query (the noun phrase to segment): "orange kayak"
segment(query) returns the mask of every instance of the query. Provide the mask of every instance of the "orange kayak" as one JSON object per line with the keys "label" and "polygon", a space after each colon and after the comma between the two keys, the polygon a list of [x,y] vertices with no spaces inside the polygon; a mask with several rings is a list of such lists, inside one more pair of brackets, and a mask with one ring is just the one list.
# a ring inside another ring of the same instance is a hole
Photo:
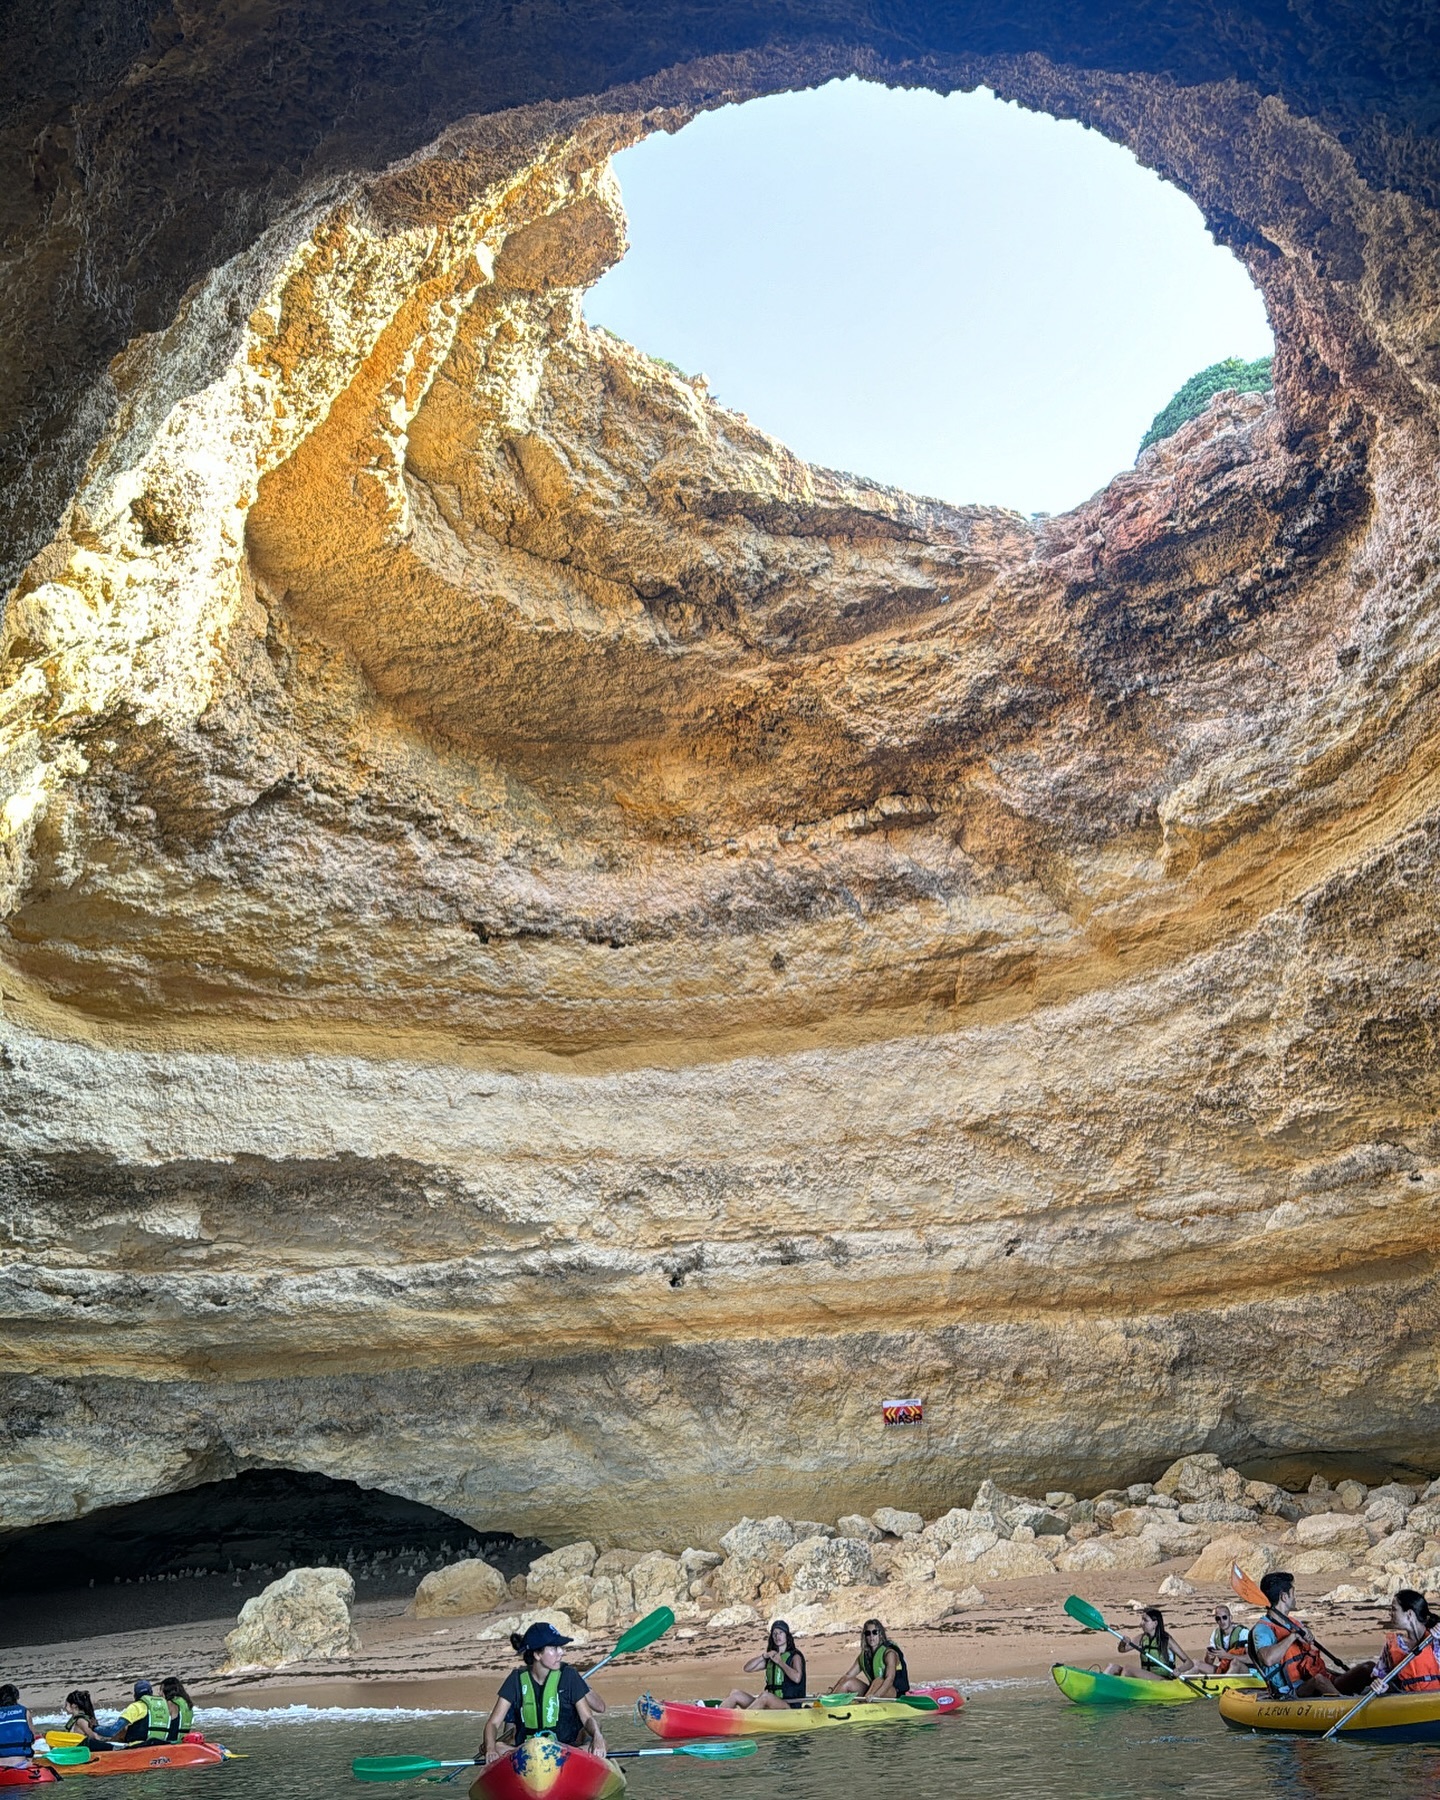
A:
{"label": "orange kayak", "polygon": [[225,1753],[221,1747],[207,1742],[181,1742],[129,1746],[111,1751],[94,1752],[87,1762],[62,1765],[57,1770],[62,1779],[85,1776],[105,1776],[175,1768],[192,1768],[222,1763]]}

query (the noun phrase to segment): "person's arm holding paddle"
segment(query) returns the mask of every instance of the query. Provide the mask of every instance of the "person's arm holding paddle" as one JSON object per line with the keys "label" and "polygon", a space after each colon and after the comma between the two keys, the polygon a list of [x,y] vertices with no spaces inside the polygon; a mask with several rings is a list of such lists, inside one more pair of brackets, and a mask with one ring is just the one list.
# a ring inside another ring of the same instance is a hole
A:
{"label": "person's arm holding paddle", "polygon": [[503,1752],[500,1738],[507,1726],[511,1709],[510,1701],[502,1695],[496,1701],[485,1722],[481,1749],[476,1758],[477,1762],[482,1761],[487,1765],[496,1760]]}

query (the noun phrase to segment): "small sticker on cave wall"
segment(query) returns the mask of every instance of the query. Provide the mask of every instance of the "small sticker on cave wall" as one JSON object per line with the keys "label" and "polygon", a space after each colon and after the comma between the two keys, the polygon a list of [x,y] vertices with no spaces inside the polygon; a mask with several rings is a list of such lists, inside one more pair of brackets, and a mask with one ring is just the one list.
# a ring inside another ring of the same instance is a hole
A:
{"label": "small sticker on cave wall", "polygon": [[887,1400],[882,1401],[882,1411],[883,1421],[886,1426],[898,1426],[917,1425],[923,1422],[923,1401],[916,1398]]}

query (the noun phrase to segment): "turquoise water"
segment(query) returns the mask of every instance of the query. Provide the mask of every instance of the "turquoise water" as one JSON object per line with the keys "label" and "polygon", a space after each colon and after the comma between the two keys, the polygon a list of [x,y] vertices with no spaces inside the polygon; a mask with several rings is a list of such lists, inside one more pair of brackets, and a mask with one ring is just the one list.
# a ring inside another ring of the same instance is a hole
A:
{"label": "turquoise water", "polygon": [[[755,1756],[738,1762],[702,1763],[680,1758],[649,1758],[626,1765],[635,1800],[838,1800],[838,1796],[873,1795],[882,1800],[1155,1800],[1240,1794],[1266,1800],[1395,1800],[1440,1793],[1440,1748],[1331,1745],[1243,1736],[1229,1731],[1208,1702],[1173,1708],[1078,1709],[1047,1685],[1020,1684],[974,1691],[960,1718],[919,1726],[763,1742]],[[416,1753],[442,1757],[472,1756],[482,1722],[479,1714],[336,1716],[315,1713],[304,1722],[262,1726],[243,1714],[201,1714],[209,1733],[250,1758],[216,1769],[124,1779],[125,1800],[217,1800],[221,1788],[228,1800],[357,1800],[390,1792],[398,1800],[466,1800],[468,1775],[445,1786],[422,1782],[362,1787],[350,1778],[349,1763],[356,1755]],[[606,1718],[612,1748],[655,1744],[631,1716],[616,1711]]]}

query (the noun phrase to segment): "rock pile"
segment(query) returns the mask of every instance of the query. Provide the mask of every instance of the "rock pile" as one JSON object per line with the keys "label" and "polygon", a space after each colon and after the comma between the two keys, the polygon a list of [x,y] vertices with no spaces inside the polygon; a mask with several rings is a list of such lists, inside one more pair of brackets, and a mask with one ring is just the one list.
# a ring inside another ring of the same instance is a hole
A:
{"label": "rock pile", "polygon": [[[1255,1577],[1283,1565],[1302,1577],[1356,1570],[1364,1597],[1384,1598],[1401,1586],[1440,1587],[1440,1480],[1421,1490],[1392,1482],[1372,1489],[1350,1479],[1334,1486],[1317,1474],[1303,1493],[1246,1478],[1212,1454],[1178,1459],[1154,1484],[1139,1483],[1084,1499],[1058,1490],[1036,1497],[1008,1493],[987,1479],[970,1503],[927,1522],[918,1514],[882,1505],[872,1515],[845,1514],[833,1525],[774,1516],[741,1519],[710,1549],[689,1548],[679,1556],[574,1542],[537,1559],[507,1590],[533,1610],[500,1618],[480,1635],[501,1637],[543,1616],[582,1642],[586,1633],[611,1632],[658,1605],[670,1606],[679,1619],[721,1627],[751,1624],[782,1609],[798,1634],[848,1630],[872,1613],[898,1628],[931,1625],[984,1600],[981,1583],[1152,1567],[1184,1556],[1192,1560],[1171,1591],[1224,1583],[1233,1561]],[[475,1562],[426,1578],[415,1601],[440,1611],[442,1594],[503,1595],[504,1578],[486,1564]]]}

